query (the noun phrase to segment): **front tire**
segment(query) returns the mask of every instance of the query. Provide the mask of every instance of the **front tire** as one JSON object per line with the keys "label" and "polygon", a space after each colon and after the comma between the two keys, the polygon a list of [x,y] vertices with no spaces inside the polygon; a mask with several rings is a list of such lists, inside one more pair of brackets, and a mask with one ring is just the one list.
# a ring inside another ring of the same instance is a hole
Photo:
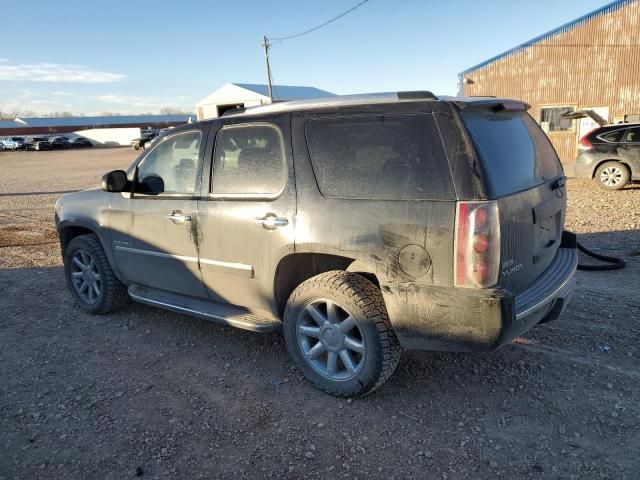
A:
{"label": "front tire", "polygon": [[83,310],[92,314],[104,314],[119,308],[127,302],[128,298],[126,287],[117,279],[110,265],[103,248],[97,236],[93,234],[87,234],[75,238],[70,241],[63,255],[65,276],[68,286],[78,305]]}
{"label": "front tire", "polygon": [[400,360],[401,348],[390,324],[381,291],[372,283],[360,275],[343,271],[330,271],[311,278],[298,286],[289,298],[284,315],[284,335],[289,354],[308,380],[325,392],[342,397],[363,396],[378,388],[394,373]]}
{"label": "front tire", "polygon": [[622,163],[614,161],[609,161],[602,164],[596,171],[594,177],[595,180],[600,187],[606,190],[620,190],[630,181],[630,173],[628,168]]}

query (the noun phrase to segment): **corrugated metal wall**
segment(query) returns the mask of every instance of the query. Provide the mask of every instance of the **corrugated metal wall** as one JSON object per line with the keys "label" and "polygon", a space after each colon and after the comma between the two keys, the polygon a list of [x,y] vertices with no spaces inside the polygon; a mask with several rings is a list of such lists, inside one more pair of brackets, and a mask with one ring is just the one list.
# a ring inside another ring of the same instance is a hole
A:
{"label": "corrugated metal wall", "polygon": [[[463,80],[464,94],[469,95],[490,95],[524,100],[532,106],[530,114],[540,123],[540,108],[544,106],[573,106],[577,109],[588,107],[609,106],[609,122],[629,114],[640,113],[640,0],[632,0],[549,37],[477,69],[464,74]],[[577,152],[578,122],[574,121],[574,130],[570,132],[548,132],[549,136],[564,163],[573,162]]]}

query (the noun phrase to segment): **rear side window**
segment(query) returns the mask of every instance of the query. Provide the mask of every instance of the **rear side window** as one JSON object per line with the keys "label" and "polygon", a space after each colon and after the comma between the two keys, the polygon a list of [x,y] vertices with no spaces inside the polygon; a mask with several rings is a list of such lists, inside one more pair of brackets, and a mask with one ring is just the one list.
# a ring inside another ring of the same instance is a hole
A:
{"label": "rear side window", "polygon": [[305,128],[307,142],[313,168],[320,191],[325,197],[356,199],[404,200],[419,199],[455,199],[448,163],[432,115],[428,114],[409,115],[358,115],[315,119],[307,121]]}
{"label": "rear side window", "polygon": [[617,130],[615,131],[609,132],[604,134],[598,135],[597,139],[598,138],[605,141],[615,143],[619,141],[622,132],[621,130]]}
{"label": "rear side window", "polygon": [[216,138],[213,167],[212,190],[214,194],[277,194],[283,186],[285,176],[284,155],[284,146],[282,136],[276,127],[265,124],[253,124],[225,127],[220,130]]}
{"label": "rear side window", "polygon": [[562,175],[562,169],[556,153],[547,137],[529,115],[524,112],[469,111],[463,114],[465,123],[490,179],[492,193],[498,197],[534,187],[558,176]]}
{"label": "rear side window", "polygon": [[640,128],[631,128],[624,131],[622,137],[621,142],[626,143],[640,143]]}

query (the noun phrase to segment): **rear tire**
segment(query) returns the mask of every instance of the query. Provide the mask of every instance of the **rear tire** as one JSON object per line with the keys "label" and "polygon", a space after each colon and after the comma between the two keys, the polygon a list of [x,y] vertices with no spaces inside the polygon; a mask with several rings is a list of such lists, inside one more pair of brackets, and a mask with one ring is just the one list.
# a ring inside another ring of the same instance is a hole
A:
{"label": "rear tire", "polygon": [[381,292],[372,282],[359,275],[343,271],[330,271],[311,278],[298,286],[289,298],[284,315],[284,335],[289,354],[308,380],[323,391],[339,397],[363,396],[381,386],[396,370],[401,354],[401,348],[390,324]]}
{"label": "rear tire", "polygon": [[600,187],[606,190],[620,190],[630,181],[630,173],[627,166],[617,161],[608,161],[599,166],[595,172],[594,179]]}
{"label": "rear tire", "polygon": [[68,286],[78,305],[83,310],[92,314],[104,314],[120,308],[128,301],[127,289],[115,276],[100,242],[97,236],[93,234],[87,234],[75,238],[70,241],[63,255],[65,276]]}

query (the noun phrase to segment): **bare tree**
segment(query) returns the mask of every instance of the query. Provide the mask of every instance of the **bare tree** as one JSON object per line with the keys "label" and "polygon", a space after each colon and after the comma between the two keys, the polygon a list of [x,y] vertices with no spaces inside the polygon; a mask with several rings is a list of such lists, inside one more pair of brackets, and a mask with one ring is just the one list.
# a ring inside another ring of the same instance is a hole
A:
{"label": "bare tree", "polygon": [[51,118],[66,118],[75,116],[72,112],[68,111],[64,111],[60,112],[54,111],[56,112],[51,112],[43,115],[44,117]]}
{"label": "bare tree", "polygon": [[194,111],[189,111],[185,109],[183,109],[172,107],[164,107],[159,110],[159,114],[164,115],[195,115]]}
{"label": "bare tree", "polygon": [[35,112],[28,110],[20,110],[15,108],[13,109],[4,110],[4,111],[0,110],[0,121],[12,121],[18,118],[32,117],[36,116]]}

